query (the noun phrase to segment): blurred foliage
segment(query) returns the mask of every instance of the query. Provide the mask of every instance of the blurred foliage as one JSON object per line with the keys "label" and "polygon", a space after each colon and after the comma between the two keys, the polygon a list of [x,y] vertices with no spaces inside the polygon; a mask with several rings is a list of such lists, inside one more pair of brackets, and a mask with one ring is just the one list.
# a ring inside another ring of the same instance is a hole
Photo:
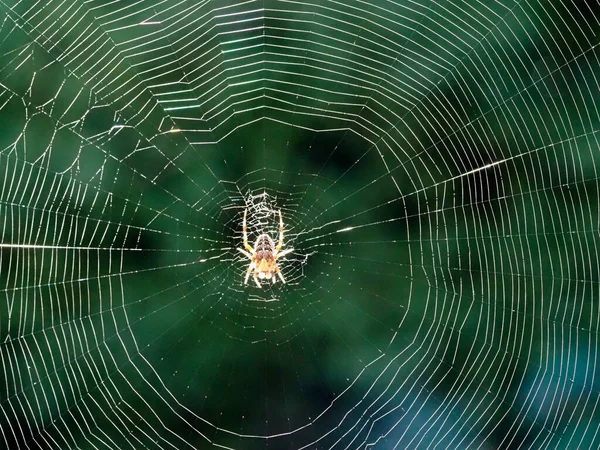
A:
{"label": "blurred foliage", "polygon": [[[398,2],[265,2],[200,2],[194,5],[135,2],[14,3],[0,6],[6,17],[0,30],[0,168],[1,280],[6,300],[0,308],[0,410],[5,444],[47,448],[207,447],[209,442],[234,448],[364,448],[364,439],[378,448],[511,448],[597,448],[599,382],[595,374],[598,357],[598,106],[598,10],[584,2],[420,2],[411,6]],[[272,210],[282,209],[287,245],[296,250],[280,265],[288,283],[258,290],[242,282],[249,261],[239,254],[243,209],[250,208],[250,242],[261,232],[278,233]]]}

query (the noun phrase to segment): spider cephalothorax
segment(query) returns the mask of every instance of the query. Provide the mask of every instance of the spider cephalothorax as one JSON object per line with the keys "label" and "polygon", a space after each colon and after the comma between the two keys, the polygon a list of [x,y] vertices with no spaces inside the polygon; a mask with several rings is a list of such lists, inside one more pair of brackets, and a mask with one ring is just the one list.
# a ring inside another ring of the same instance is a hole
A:
{"label": "spider cephalothorax", "polygon": [[253,248],[248,243],[246,221],[247,210],[245,210],[243,220],[243,241],[245,250],[241,248],[236,248],[242,253],[251,260],[250,264],[247,270],[244,283],[247,284],[250,274],[254,271],[253,276],[254,280],[258,287],[262,287],[258,278],[270,280],[274,283],[276,283],[276,273],[284,284],[286,282],[277,264],[277,260],[283,256],[294,250],[292,248],[281,251],[283,244],[283,222],[280,210],[279,213],[279,239],[277,245],[271,237],[267,234],[260,234],[257,238]]}

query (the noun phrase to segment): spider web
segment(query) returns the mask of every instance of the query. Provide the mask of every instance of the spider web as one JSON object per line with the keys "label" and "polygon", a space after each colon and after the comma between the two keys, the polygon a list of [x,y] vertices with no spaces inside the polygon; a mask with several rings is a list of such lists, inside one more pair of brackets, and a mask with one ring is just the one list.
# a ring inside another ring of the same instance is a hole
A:
{"label": "spider web", "polygon": [[[0,440],[5,448],[273,448],[277,449],[532,448],[599,448],[600,441],[598,221],[599,5],[581,1],[365,1],[361,0],[155,1],[79,1],[0,1],[0,291]],[[278,237],[278,210],[283,214],[286,247],[295,249],[278,262],[287,283],[243,284],[249,260],[235,249],[242,246],[242,216],[247,208],[249,243],[262,233]]]}

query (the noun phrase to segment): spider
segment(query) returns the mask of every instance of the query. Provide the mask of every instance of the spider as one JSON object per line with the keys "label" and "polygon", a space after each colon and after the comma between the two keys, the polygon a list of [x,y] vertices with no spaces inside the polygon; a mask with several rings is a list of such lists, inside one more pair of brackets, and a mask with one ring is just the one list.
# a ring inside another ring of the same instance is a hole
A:
{"label": "spider", "polygon": [[241,248],[236,248],[242,253],[251,260],[246,273],[244,284],[247,284],[251,272],[254,271],[253,276],[255,282],[258,287],[262,288],[261,284],[258,279],[263,279],[272,280],[273,284],[277,281],[275,275],[276,273],[284,284],[285,280],[277,264],[278,259],[293,251],[293,247],[282,251],[283,241],[283,223],[281,211],[278,211],[279,215],[279,238],[277,246],[271,237],[267,234],[260,234],[256,240],[253,249],[248,243],[246,220],[247,210],[245,210],[243,220],[243,242],[245,250]]}

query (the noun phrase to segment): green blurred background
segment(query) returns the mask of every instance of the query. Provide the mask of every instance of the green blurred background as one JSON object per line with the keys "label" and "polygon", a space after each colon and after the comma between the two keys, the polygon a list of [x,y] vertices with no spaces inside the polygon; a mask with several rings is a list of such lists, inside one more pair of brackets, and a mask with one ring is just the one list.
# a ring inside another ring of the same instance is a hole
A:
{"label": "green blurred background", "polygon": [[[598,448],[600,423],[598,255],[599,7],[583,1],[419,1],[179,1],[0,2],[0,245],[0,448],[229,448],[242,449],[399,448]],[[248,260],[240,252],[244,209],[251,245],[260,233],[278,235],[277,210],[282,210],[286,246],[295,249],[279,264],[287,284],[243,285]]]}

